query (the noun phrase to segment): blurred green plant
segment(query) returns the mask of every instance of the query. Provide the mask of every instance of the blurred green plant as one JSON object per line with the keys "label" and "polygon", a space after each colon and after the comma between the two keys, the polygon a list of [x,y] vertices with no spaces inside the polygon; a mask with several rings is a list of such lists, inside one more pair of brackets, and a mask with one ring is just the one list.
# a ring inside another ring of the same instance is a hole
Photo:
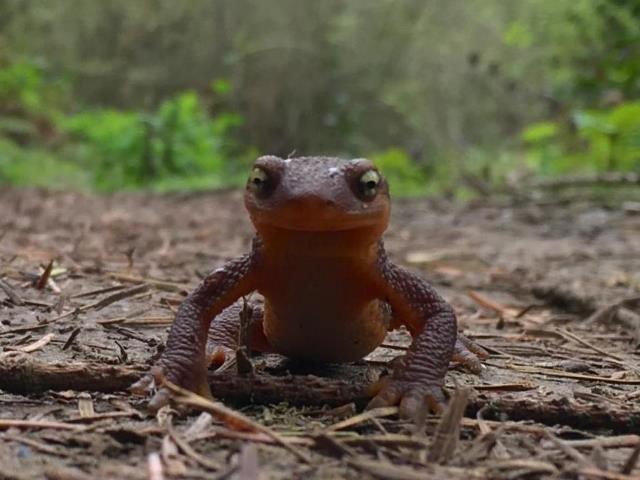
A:
{"label": "blurred green plant", "polygon": [[67,188],[86,189],[90,181],[89,175],[74,162],[66,160],[61,156],[44,149],[20,147],[10,140],[0,138],[0,185],[4,183],[20,186],[33,186],[59,188]]}
{"label": "blurred green plant", "polygon": [[[522,62],[537,62],[539,72],[545,72],[547,87],[544,96],[549,102],[549,112],[544,120],[531,123],[523,128],[521,135],[526,166],[536,175],[553,176],[575,173],[596,173],[610,170],[623,171],[640,171],[640,100],[640,26],[640,4],[635,0],[579,0],[569,3],[558,2],[551,4],[542,0],[534,0],[531,4],[538,22],[515,20],[505,32],[503,41],[508,45],[523,51],[533,45],[545,47],[533,50],[533,55],[514,59],[514,65],[522,69]],[[541,21],[552,17],[557,21]]]}
{"label": "blurred green plant", "polygon": [[22,61],[4,65],[0,61],[0,137],[8,137],[20,144],[29,143],[37,138],[48,140],[53,134],[53,124],[56,113],[62,105],[67,92],[65,83],[60,79],[48,78],[44,69],[32,62]]}
{"label": "blurred green plant", "polygon": [[35,114],[41,114],[45,112],[49,112],[54,108],[59,105],[65,94],[64,82],[50,78],[46,78],[46,73],[44,69],[33,62],[21,61],[5,65],[0,68],[0,97],[3,109],[12,108]]}
{"label": "blurred green plant", "polygon": [[208,115],[195,92],[187,91],[163,102],[156,111],[149,114],[112,110],[100,110],[83,112],[69,117],[62,124],[80,143],[80,158],[90,159],[87,167],[95,173],[95,184],[99,189],[108,190],[145,186],[164,189],[192,184],[214,188],[237,183],[238,170],[248,162],[244,162],[253,152],[243,152],[239,161],[229,161],[239,152],[239,148],[231,139],[231,131],[243,122],[237,114],[221,113],[213,117]]}
{"label": "blurred green plant", "polygon": [[256,151],[242,145],[257,145],[261,151],[285,155],[294,150],[300,153],[368,152],[389,178],[394,195],[443,194],[465,196],[471,191],[484,195],[494,187],[528,176],[640,169],[638,157],[640,78],[640,3],[636,0],[532,0],[525,2],[487,0],[471,8],[463,2],[401,0],[337,2],[315,2],[309,16],[309,5],[294,0],[226,3],[195,0],[187,6],[165,1],[151,8],[144,2],[85,2],[1,2],[0,27],[0,181],[46,183],[44,171],[55,176],[55,161],[77,182],[102,190],[126,188],[180,189],[209,188],[240,184]]}
{"label": "blurred green plant", "polygon": [[640,171],[640,101],[624,103],[613,108],[601,110],[575,110],[567,121],[548,121],[535,123],[527,127],[522,134],[526,149],[528,163],[534,172],[544,175],[555,175],[575,172],[590,173],[614,170],[623,171]]}
{"label": "blurred green plant", "polygon": [[[105,191],[118,189],[149,188],[162,190],[173,189],[213,188],[239,184],[244,178],[247,165],[256,154],[252,148],[242,148],[233,140],[232,131],[243,123],[238,114],[223,112],[211,115],[195,91],[185,91],[161,103],[155,111],[148,113],[110,109],[92,109],[73,114],[63,113],[64,100],[62,84],[47,81],[43,70],[30,63],[15,63],[0,69],[0,183],[66,186],[65,182],[73,187],[83,185]],[[211,84],[211,91],[220,97],[231,89],[227,81],[217,80]]]}
{"label": "blurred green plant", "polygon": [[399,148],[391,148],[383,152],[374,153],[369,157],[376,166],[378,167],[388,180],[392,193],[398,192],[400,195],[409,196],[413,196],[426,193],[433,180],[428,178],[427,173],[424,168],[420,168],[408,155],[405,151]]}

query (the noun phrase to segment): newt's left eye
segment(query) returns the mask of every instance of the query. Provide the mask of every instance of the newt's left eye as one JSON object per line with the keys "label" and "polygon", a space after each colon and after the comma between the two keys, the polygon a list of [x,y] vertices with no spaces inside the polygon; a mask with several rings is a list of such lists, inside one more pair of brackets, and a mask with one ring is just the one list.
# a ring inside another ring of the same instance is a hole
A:
{"label": "newt's left eye", "polygon": [[380,175],[377,171],[373,170],[369,170],[362,175],[359,179],[359,190],[362,195],[365,199],[372,199],[376,196],[381,179]]}
{"label": "newt's left eye", "polygon": [[247,186],[253,191],[257,193],[261,193],[265,191],[268,187],[269,181],[269,176],[265,170],[259,167],[254,167],[249,177]]}

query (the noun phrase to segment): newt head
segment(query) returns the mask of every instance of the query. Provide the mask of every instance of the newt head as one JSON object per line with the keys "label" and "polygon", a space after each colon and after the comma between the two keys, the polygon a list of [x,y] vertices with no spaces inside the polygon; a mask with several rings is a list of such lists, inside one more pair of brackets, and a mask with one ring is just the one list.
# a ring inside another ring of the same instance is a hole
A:
{"label": "newt head", "polygon": [[389,188],[386,181],[373,164],[367,159],[346,160],[332,157],[303,157],[283,159],[275,156],[264,156],[257,159],[249,176],[245,192],[245,204],[254,225],[258,231],[270,228],[298,231],[316,232],[341,231],[359,229],[373,230],[380,236],[388,225],[390,210]]}

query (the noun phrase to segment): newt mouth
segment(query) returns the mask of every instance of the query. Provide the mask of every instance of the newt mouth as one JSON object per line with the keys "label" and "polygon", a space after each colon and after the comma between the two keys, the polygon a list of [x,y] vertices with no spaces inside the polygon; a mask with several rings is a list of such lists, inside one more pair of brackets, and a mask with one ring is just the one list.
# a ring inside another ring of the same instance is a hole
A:
{"label": "newt mouth", "polygon": [[315,231],[319,232],[352,230],[369,227],[373,227],[379,223],[376,219],[359,218],[333,219],[329,222],[322,220],[310,218],[304,219],[289,219],[279,218],[277,219],[271,219],[267,220],[263,219],[255,222],[257,224],[264,224],[286,230],[297,231]]}
{"label": "newt mouth", "polygon": [[296,231],[335,231],[356,229],[381,225],[386,227],[389,209],[378,204],[370,204],[363,202],[356,202],[348,207],[328,199],[315,196],[308,196],[290,199],[285,202],[269,205],[247,205],[253,221],[255,225],[264,224],[284,229]]}
{"label": "newt mouth", "polygon": [[320,210],[312,210],[286,207],[288,208],[280,208],[266,212],[256,212],[251,215],[255,225],[264,224],[283,229],[295,231],[337,231],[357,229],[382,225],[386,226],[386,221],[384,213],[379,211],[370,211],[346,212],[333,208],[324,208]]}

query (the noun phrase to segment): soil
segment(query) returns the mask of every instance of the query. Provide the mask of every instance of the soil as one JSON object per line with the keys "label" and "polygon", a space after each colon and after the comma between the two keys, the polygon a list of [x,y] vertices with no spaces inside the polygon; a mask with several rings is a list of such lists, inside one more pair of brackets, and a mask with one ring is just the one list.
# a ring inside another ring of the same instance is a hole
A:
{"label": "soil", "polygon": [[[126,392],[127,385],[148,370],[159,353],[178,304],[206,273],[247,250],[253,232],[243,210],[241,192],[159,195],[126,193],[104,196],[5,188],[0,193],[0,479],[118,479],[207,478],[268,479],[571,478],[640,479],[640,213],[635,204],[610,206],[590,201],[519,203],[491,199],[461,205],[442,200],[404,200],[394,202],[393,223],[384,240],[393,259],[422,273],[456,307],[460,329],[492,352],[481,375],[473,375],[452,364],[447,389],[455,400],[442,418],[429,416],[417,425],[397,418],[393,408],[361,416],[367,386],[410,341],[405,331],[391,333],[386,344],[358,363],[344,366],[296,366],[276,356],[253,356],[253,374],[239,374],[236,367],[211,375],[214,394],[233,410],[221,417],[179,407],[151,415],[145,410],[146,399]],[[248,416],[252,423],[238,423],[240,414]]]}

